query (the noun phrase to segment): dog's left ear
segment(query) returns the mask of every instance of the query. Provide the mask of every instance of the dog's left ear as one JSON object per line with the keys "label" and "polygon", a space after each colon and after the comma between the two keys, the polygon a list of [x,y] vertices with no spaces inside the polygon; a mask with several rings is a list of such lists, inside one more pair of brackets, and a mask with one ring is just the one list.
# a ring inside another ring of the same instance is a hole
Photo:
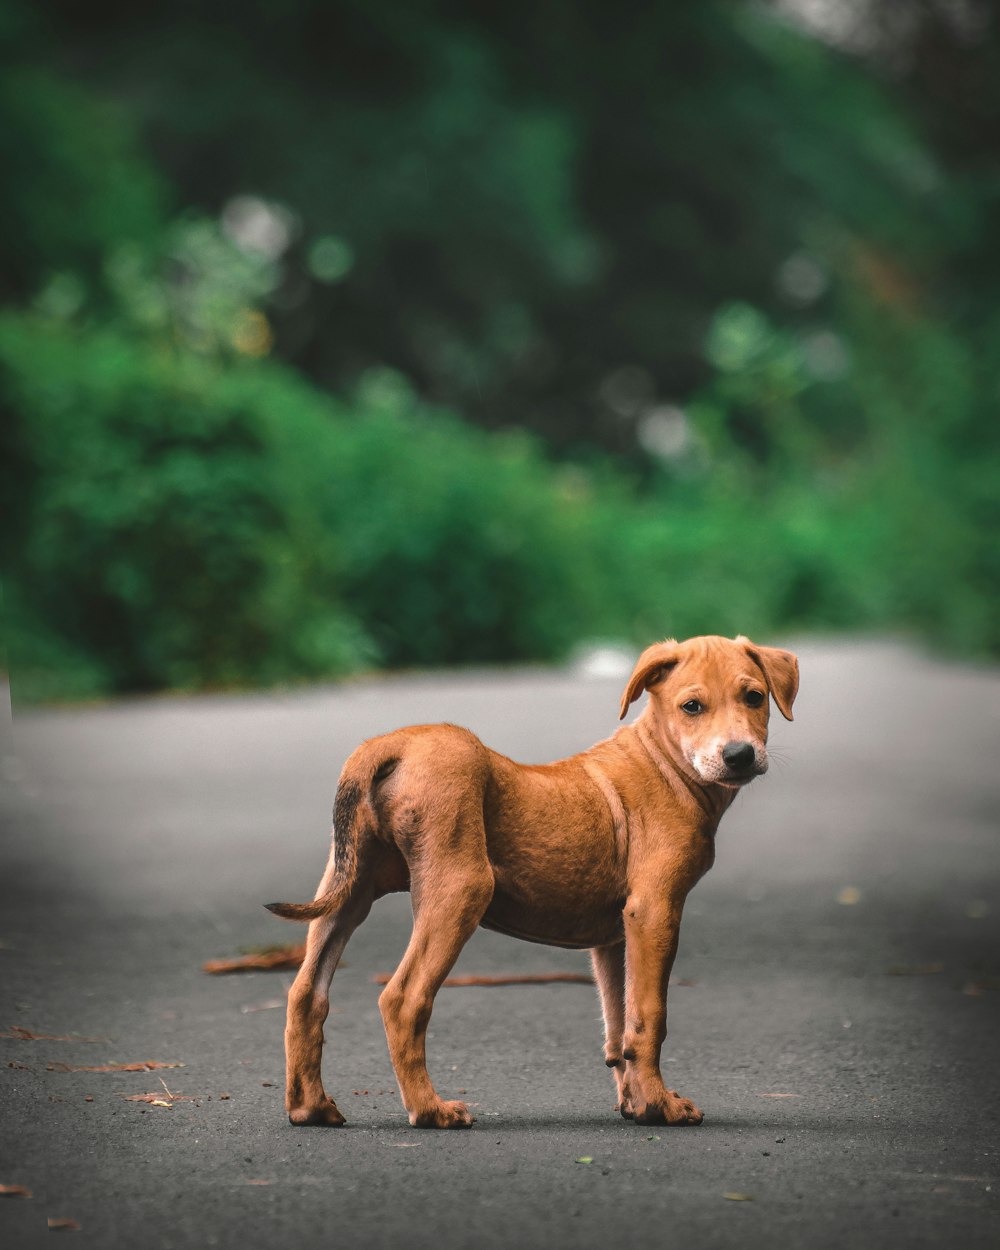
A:
{"label": "dog's left ear", "polygon": [[756,645],[742,635],[735,640],[744,646],[749,656],[761,668],[772,697],[779,710],[786,720],[793,721],[792,706],[798,690],[799,680],[799,671],[797,657],[789,651]]}
{"label": "dog's left ear", "polygon": [[647,647],[639,657],[622,698],[619,719],[624,719],[631,704],[639,698],[642,692],[659,682],[678,661],[678,646],[674,640],[666,640]]}

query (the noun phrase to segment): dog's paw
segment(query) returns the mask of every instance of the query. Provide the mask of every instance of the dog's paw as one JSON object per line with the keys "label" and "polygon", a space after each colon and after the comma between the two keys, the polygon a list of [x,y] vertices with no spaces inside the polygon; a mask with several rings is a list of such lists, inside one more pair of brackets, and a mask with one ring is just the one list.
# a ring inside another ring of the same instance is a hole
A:
{"label": "dog's paw", "polygon": [[302,1106],[288,1109],[288,1117],[291,1124],[297,1126],[326,1126],[339,1127],[346,1123],[345,1118],[332,1100],[328,1099],[315,1106]]}
{"label": "dog's paw", "polygon": [[409,1113],[409,1121],[412,1126],[420,1128],[470,1128],[474,1120],[467,1105],[461,1101],[441,1101],[426,1110]]}
{"label": "dog's paw", "polygon": [[619,1081],[619,1097],[614,1109],[626,1120],[631,1120],[635,1118],[637,1101],[633,1089],[627,1081]]}
{"label": "dog's paw", "polygon": [[635,1110],[634,1120],[640,1124],[663,1124],[673,1126],[694,1126],[703,1123],[703,1114],[694,1103],[673,1091],[667,1090],[664,1097],[653,1102],[648,1102]]}
{"label": "dog's paw", "polygon": [[636,1098],[635,1099],[633,1084],[626,1072],[626,1066],[622,1061],[613,1065],[614,1073],[617,1095],[615,1110],[625,1119],[629,1120],[634,1119]]}

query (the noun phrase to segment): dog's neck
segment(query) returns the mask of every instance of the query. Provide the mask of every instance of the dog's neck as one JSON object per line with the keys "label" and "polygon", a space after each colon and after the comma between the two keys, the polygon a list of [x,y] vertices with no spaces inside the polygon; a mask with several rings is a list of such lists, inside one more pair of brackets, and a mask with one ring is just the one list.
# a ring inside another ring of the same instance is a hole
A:
{"label": "dog's neck", "polygon": [[701,818],[699,822],[708,837],[714,836],[722,816],[734,800],[736,791],[719,783],[706,783],[695,775],[677,747],[668,736],[660,734],[651,712],[647,710],[633,725],[640,744],[666,783],[683,806],[696,809]]}

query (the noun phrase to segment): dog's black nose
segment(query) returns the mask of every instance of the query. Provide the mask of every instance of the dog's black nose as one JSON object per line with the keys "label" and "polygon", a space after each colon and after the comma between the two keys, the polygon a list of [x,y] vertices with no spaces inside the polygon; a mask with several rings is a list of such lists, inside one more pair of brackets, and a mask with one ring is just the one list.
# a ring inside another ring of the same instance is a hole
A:
{"label": "dog's black nose", "polygon": [[745,771],[754,764],[756,756],[755,749],[752,743],[735,741],[727,743],[723,748],[722,753],[723,759],[728,768],[735,772]]}

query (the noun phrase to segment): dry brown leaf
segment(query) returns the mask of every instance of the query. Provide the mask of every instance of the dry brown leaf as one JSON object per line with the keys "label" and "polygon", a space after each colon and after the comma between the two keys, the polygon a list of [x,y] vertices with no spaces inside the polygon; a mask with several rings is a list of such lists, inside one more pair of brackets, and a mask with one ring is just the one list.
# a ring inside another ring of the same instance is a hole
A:
{"label": "dry brown leaf", "polygon": [[[165,1095],[161,1092],[125,1095],[119,1094],[127,1101],[140,1102],[152,1105],[169,1105],[164,1103]],[[168,1093],[166,1097],[172,1102],[183,1101],[194,1101],[200,1096],[175,1093]]]}
{"label": "dry brown leaf", "polygon": [[7,1068],[29,1071],[31,1070],[29,1066],[10,1059],[6,1064]]}
{"label": "dry brown leaf", "polygon": [[996,977],[987,976],[966,983],[962,988],[963,994],[970,996],[980,996],[986,991],[993,991],[1000,990],[1000,978]]}
{"label": "dry brown leaf", "polygon": [[18,1184],[8,1185],[0,1184],[0,1196],[28,1198],[32,1198],[32,1191],[26,1187]]}
{"label": "dry brown leaf", "polygon": [[70,1231],[77,1231],[81,1229],[80,1223],[72,1218],[62,1217],[49,1217],[47,1221],[48,1228],[53,1231],[59,1230]]}
{"label": "dry brown leaf", "polygon": [[145,1072],[162,1069],[180,1068],[186,1066],[180,1062],[143,1061],[133,1063],[101,1065],[71,1065],[59,1062],[47,1064],[47,1071],[58,1072]]}
{"label": "dry brown leaf", "polygon": [[305,956],[305,944],[277,947],[264,951],[248,953],[234,958],[210,960],[202,965],[203,972],[213,975],[217,975],[257,970],[278,970],[295,969],[300,966]]}
{"label": "dry brown leaf", "polygon": [[725,1199],[732,1201],[753,1201],[752,1195],[740,1192],[724,1192],[722,1196]]}
{"label": "dry brown leaf", "polygon": [[21,1026],[12,1025],[9,1032],[3,1033],[0,1037],[21,1040],[53,1040],[75,1042],[100,1042],[107,1041],[107,1039],[94,1037],[69,1035],[51,1035],[40,1033],[34,1033]]}

